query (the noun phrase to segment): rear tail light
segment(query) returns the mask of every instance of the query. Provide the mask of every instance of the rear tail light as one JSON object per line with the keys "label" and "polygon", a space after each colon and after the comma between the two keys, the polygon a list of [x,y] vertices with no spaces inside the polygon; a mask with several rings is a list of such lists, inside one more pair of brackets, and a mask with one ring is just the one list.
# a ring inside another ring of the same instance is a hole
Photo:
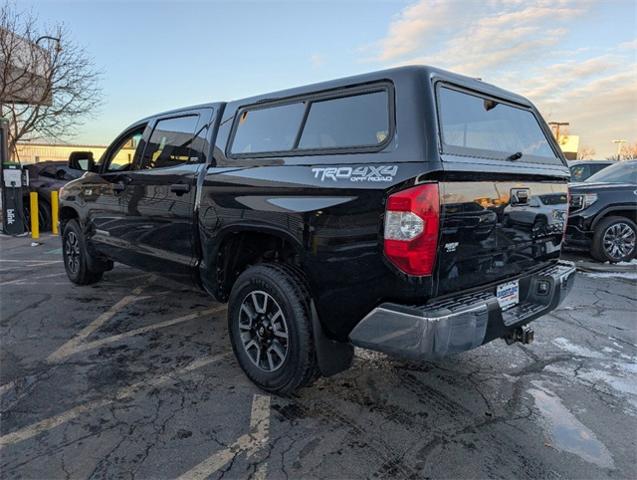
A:
{"label": "rear tail light", "polygon": [[385,214],[384,243],[384,253],[391,262],[402,271],[410,275],[419,276],[432,275],[437,253],[439,226],[439,191],[437,183],[429,183],[410,188],[396,193],[389,196]]}

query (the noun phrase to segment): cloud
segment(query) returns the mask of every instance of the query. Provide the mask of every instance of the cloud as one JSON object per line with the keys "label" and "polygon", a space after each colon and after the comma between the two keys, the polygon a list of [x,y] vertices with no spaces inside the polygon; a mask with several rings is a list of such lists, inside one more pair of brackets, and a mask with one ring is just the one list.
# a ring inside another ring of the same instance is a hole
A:
{"label": "cloud", "polygon": [[612,48],[601,49],[594,39],[609,27],[600,23],[589,32],[590,44],[575,45],[570,41],[570,30],[578,28],[578,21],[590,12],[594,0],[486,0],[482,2],[420,0],[399,12],[389,23],[386,36],[366,48],[367,56],[373,51],[371,60],[385,66],[412,64],[429,64],[477,77],[525,95],[538,105],[545,118],[571,122],[570,133],[580,135],[582,143],[594,146],[601,157],[614,153],[612,138],[627,138],[634,142],[637,129],[637,39],[619,42]]}
{"label": "cloud", "polygon": [[525,94],[537,101],[547,101],[563,95],[563,90],[572,88],[577,84],[590,81],[590,79],[617,69],[623,65],[622,59],[615,55],[607,54],[580,61],[572,60],[547,66],[537,69],[527,81],[518,82],[518,89],[524,90]]}
{"label": "cloud", "polygon": [[631,41],[624,42],[618,45],[618,48],[622,50],[630,50],[634,53],[632,54],[635,55],[635,50],[637,50],[637,39],[634,39]]}
{"label": "cloud", "polygon": [[381,61],[395,60],[407,54],[411,54],[418,50],[429,37],[445,28],[448,22],[452,22],[452,2],[439,0],[424,0],[406,7],[390,25],[387,36],[379,42],[380,50],[377,59]]}
{"label": "cloud", "polygon": [[325,65],[326,61],[326,60],[325,56],[318,53],[315,53],[310,56],[310,62],[313,68],[319,68]]}
{"label": "cloud", "polygon": [[480,64],[485,68],[502,64],[510,59],[541,47],[554,46],[566,32],[564,28],[546,27],[562,23],[586,11],[588,1],[558,0],[553,1],[543,0],[531,3],[501,0],[486,3],[430,0],[422,0],[402,10],[390,24],[387,35],[376,43],[375,61],[404,63],[414,60],[413,56],[428,63],[435,63],[458,68],[471,74]]}
{"label": "cloud", "polygon": [[637,141],[637,71],[634,67],[593,80],[582,85],[565,91],[557,98],[539,104],[540,109],[556,120],[566,120],[570,122],[570,132],[580,135],[582,142],[594,146],[599,157],[605,157],[614,153],[616,146],[611,143],[613,138],[625,138],[632,142]]}

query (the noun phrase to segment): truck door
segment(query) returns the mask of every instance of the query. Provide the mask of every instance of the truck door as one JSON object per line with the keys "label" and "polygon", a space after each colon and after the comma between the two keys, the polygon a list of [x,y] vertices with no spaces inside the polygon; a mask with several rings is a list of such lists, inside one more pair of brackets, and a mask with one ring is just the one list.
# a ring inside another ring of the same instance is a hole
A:
{"label": "truck door", "polygon": [[194,252],[195,241],[194,208],[196,189],[196,179],[200,170],[205,167],[205,140],[213,109],[199,109],[157,118],[152,125],[151,132],[134,170],[131,172],[123,198],[123,214],[126,233],[122,236],[132,254],[127,263],[149,271],[153,271],[187,283],[192,282],[196,256]]}
{"label": "truck door", "polygon": [[99,173],[87,172],[85,180],[82,185],[81,196],[86,209],[86,215],[91,243],[99,251],[105,254],[112,259],[126,263],[129,254],[122,237],[125,232],[125,226],[122,213],[123,196],[136,161],[143,148],[143,139],[148,124],[144,123],[135,126],[121,134],[109,147],[101,159]]}

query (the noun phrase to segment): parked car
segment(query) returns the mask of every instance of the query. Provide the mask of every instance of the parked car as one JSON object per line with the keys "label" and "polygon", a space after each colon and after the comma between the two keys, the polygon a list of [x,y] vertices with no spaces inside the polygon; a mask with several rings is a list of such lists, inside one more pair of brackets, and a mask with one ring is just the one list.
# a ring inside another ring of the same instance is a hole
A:
{"label": "parked car", "polygon": [[630,260],[635,257],[637,225],[637,161],[623,161],[613,165],[588,178],[585,182],[571,185],[570,192],[570,212],[568,222],[566,244],[570,248],[589,251],[591,256],[598,261],[615,263]]}
{"label": "parked car", "polygon": [[[61,217],[64,266],[70,280],[77,284],[95,283],[116,261],[199,285],[228,307],[229,337],[239,364],[249,378],[263,389],[284,394],[350,367],[354,345],[416,360],[432,359],[474,348],[498,338],[529,343],[534,334],[527,324],[557,307],[571,287],[575,270],[571,263],[558,260],[565,227],[569,171],[559,148],[536,108],[525,98],[480,81],[430,67],[402,67],[224,103],[212,103],[151,116],[131,125],[114,141],[92,171],[66,185],[61,192]],[[552,228],[531,228],[541,215]],[[136,148],[133,156],[121,154],[124,145]],[[541,199],[533,210],[526,207],[537,197]],[[504,217],[524,219],[504,224]]]}
{"label": "parked car", "polygon": [[[64,185],[70,181],[78,178],[83,175],[89,163],[84,163],[84,169],[79,165],[73,163],[73,158],[67,162],[59,161],[45,161],[32,164],[27,164],[23,167],[28,171],[29,181],[29,188],[25,189],[26,195],[23,200],[27,221],[30,217],[30,202],[28,192],[38,192],[38,207],[39,229],[43,231],[51,230],[51,191],[57,191]],[[75,152],[76,158],[79,153],[84,157],[93,156],[89,152]]]}
{"label": "parked car", "polygon": [[580,182],[584,181],[594,174],[613,164],[615,162],[608,160],[579,160],[568,162],[571,175],[571,182]]}

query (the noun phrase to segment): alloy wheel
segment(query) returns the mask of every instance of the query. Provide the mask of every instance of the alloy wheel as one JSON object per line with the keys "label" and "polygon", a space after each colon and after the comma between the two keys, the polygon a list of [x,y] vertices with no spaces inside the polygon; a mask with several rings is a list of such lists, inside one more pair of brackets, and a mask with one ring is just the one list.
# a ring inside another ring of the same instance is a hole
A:
{"label": "alloy wheel", "polygon": [[286,360],[289,346],[288,327],[282,310],[274,298],[265,291],[256,290],[249,293],[242,302],[239,313],[239,329],[243,348],[254,365],[266,372],[273,372],[279,369]]}
{"label": "alloy wheel", "polygon": [[75,274],[79,271],[80,261],[80,247],[79,240],[75,232],[71,231],[66,236],[64,244],[64,250],[66,262],[67,266],[71,272]]}
{"label": "alloy wheel", "polygon": [[636,241],[636,233],[631,226],[623,222],[619,222],[608,227],[603,236],[603,248],[608,256],[615,260],[619,260],[627,257],[634,252]]}

